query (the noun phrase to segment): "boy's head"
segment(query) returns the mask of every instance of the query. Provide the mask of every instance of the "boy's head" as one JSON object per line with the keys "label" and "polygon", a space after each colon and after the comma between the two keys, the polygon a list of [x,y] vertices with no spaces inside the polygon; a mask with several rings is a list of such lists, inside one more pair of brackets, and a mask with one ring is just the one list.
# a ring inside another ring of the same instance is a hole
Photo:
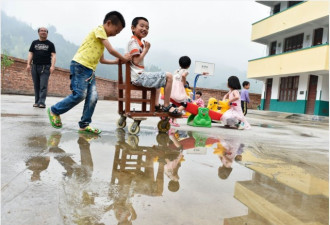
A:
{"label": "boy's head", "polygon": [[179,59],[179,63],[180,67],[184,69],[188,69],[190,67],[191,63],[191,59],[187,56],[183,56]]}
{"label": "boy's head", "polygon": [[196,94],[196,98],[198,99],[202,96],[202,92],[201,91],[197,91]]}
{"label": "boy's head", "polygon": [[103,26],[105,30],[108,37],[113,36],[115,36],[121,32],[121,31],[125,26],[125,21],[123,17],[119,12],[115,11],[110,11],[112,12],[107,13],[105,17],[103,22]]}
{"label": "boy's head", "polygon": [[250,88],[250,83],[248,81],[244,81],[242,84],[243,88],[248,89]]}
{"label": "boy's head", "polygon": [[179,190],[180,186],[179,182],[177,181],[171,180],[168,184],[168,190],[170,190],[172,192],[177,192]]}
{"label": "boy's head", "polygon": [[147,36],[148,35],[149,27],[149,23],[147,19],[143,17],[135,17],[132,22],[131,28],[133,35],[134,35],[138,38],[141,39]]}

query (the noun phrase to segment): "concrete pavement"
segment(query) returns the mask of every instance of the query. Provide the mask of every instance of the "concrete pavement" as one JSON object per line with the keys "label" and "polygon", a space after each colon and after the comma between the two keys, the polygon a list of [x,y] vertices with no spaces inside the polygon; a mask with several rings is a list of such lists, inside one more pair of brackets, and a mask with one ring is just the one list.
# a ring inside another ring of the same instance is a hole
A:
{"label": "concrete pavement", "polygon": [[[246,118],[252,126],[252,130],[227,129],[216,123],[212,124],[212,128],[197,128],[186,125],[186,119],[179,119],[180,128],[176,131],[183,146],[185,140],[193,140],[197,147],[174,153],[167,149],[175,143],[165,136],[159,136],[156,128],[159,118],[149,118],[141,123],[141,130],[138,136],[128,135],[127,130],[116,130],[117,112],[117,101],[98,101],[94,115],[92,125],[103,130],[100,138],[93,140],[77,134],[78,122],[81,116],[83,104],[80,104],[62,116],[63,128],[58,130],[51,127],[45,109],[32,108],[34,96],[1,95],[1,156],[2,224],[116,224],[120,222],[136,224],[238,224],[237,221],[249,222],[249,224],[306,224],[310,222],[328,224],[329,210],[328,206],[329,198],[328,190],[329,172],[329,127],[327,118],[316,119],[308,116],[287,115],[279,113],[250,110]],[[119,169],[123,162],[129,160],[137,162],[138,154],[142,154],[140,167],[145,168],[137,173],[125,168],[123,172]],[[231,146],[235,147],[235,155],[241,150],[242,161],[234,161],[230,153],[226,162],[222,151],[228,152]],[[178,177],[169,170],[175,161],[171,160],[171,154],[182,158],[176,166]],[[220,170],[227,162],[231,169],[227,178],[220,178]],[[180,180],[179,190],[173,191],[170,180]],[[63,98],[47,97],[47,106],[54,104]],[[169,140],[168,144],[161,144],[160,139]],[[205,141],[217,140],[207,145]]]}

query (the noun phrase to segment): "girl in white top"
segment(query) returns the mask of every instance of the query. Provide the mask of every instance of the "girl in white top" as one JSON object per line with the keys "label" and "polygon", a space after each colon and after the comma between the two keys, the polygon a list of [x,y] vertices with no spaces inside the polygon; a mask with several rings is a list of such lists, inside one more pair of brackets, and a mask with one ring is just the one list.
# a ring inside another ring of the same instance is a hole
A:
{"label": "girl in white top", "polygon": [[188,97],[186,93],[185,88],[184,86],[186,82],[186,78],[188,75],[188,68],[190,67],[191,61],[189,57],[188,56],[184,56],[179,59],[179,61],[180,69],[178,69],[174,72],[173,77],[172,89],[171,94],[171,98],[175,101],[179,103],[181,103],[181,106],[177,109],[180,113],[186,106],[187,101]]}

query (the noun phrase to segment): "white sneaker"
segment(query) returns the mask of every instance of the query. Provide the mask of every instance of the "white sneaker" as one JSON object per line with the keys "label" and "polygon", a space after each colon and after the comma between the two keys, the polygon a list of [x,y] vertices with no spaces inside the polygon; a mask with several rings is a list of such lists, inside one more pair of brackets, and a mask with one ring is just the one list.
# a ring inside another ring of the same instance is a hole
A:
{"label": "white sneaker", "polygon": [[238,130],[243,130],[244,128],[244,124],[245,123],[241,122],[238,127]]}

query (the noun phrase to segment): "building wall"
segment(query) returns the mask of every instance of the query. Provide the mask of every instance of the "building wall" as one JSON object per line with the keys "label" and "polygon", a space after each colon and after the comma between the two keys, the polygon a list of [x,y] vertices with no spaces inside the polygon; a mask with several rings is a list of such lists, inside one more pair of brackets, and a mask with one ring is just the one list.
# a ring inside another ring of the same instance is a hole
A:
{"label": "building wall", "polygon": [[320,90],[318,88],[318,94],[314,110],[316,115],[320,115],[329,116],[329,75],[321,75],[320,77],[319,75],[318,86],[319,87],[321,87]]}
{"label": "building wall", "polygon": [[303,33],[304,33],[303,46],[302,48],[306,48],[311,47],[313,43],[314,31],[314,30],[319,28],[323,28],[323,32],[322,43],[324,44],[329,42],[328,37],[329,28],[330,27],[326,26],[310,25],[312,26],[302,28],[298,30],[287,32],[286,35],[279,38],[274,38],[270,39],[270,41],[267,46],[267,54],[265,55],[269,55],[269,50],[272,42],[277,41],[276,54],[284,53],[283,52],[285,41],[285,39],[289,37]]}
{"label": "building wall", "polygon": [[[299,82],[297,96],[297,101],[291,102],[278,101],[279,96],[280,78],[282,77],[273,77],[273,81],[271,98],[270,105],[270,111],[290,112],[295,113],[300,113],[304,114],[306,109],[308,89],[309,87],[309,80],[310,74],[299,75]],[[318,75],[318,82],[316,100],[315,104],[314,113],[316,115],[329,116],[329,77],[328,73],[323,75]],[[264,109],[265,93],[265,80],[264,82],[262,95],[261,102],[261,109]]]}
{"label": "building wall", "polygon": [[[288,2],[275,2],[273,5],[280,3],[280,13],[272,16],[273,12],[274,6],[271,7],[271,16],[253,24],[252,29],[252,40],[261,43],[266,44],[267,48],[266,56],[261,58],[249,61],[248,67],[248,77],[257,78],[264,81],[261,103],[261,109],[264,109],[266,82],[267,78],[273,78],[270,106],[270,111],[277,111],[297,113],[305,113],[308,95],[309,81],[310,75],[318,75],[318,82],[316,99],[314,111],[314,115],[329,115],[329,54],[329,24],[326,19],[329,14],[328,9],[328,2],[322,2],[308,1],[295,6],[288,10],[284,10],[288,7]],[[289,76],[299,76],[299,83],[296,102],[286,102],[278,101],[279,97],[280,78]],[[302,49],[284,53],[285,39],[302,33],[304,34]],[[323,28],[322,45],[312,46],[314,37],[314,31],[319,28]],[[269,50],[273,41],[276,41],[276,51],[275,55],[269,56]]]}
{"label": "building wall", "polygon": [[[25,60],[11,57],[14,61],[13,65],[5,70],[4,73],[1,73],[1,85],[2,83],[1,92],[3,94],[11,94],[34,95],[34,91],[32,78],[31,74],[26,72],[27,61]],[[70,72],[69,70],[56,67],[55,71],[50,77],[48,85],[48,96],[64,97],[71,94],[70,87]],[[99,98],[100,99],[113,100],[117,100],[118,96],[117,81],[96,77],[96,82]],[[228,90],[222,90],[202,88],[196,88],[201,91],[203,95],[202,96],[206,105],[207,105],[208,99],[212,97],[221,100]],[[250,98],[251,102],[247,107],[255,109],[260,105],[261,94],[254,94],[250,93]],[[132,97],[141,97],[140,93],[132,91]]]}

